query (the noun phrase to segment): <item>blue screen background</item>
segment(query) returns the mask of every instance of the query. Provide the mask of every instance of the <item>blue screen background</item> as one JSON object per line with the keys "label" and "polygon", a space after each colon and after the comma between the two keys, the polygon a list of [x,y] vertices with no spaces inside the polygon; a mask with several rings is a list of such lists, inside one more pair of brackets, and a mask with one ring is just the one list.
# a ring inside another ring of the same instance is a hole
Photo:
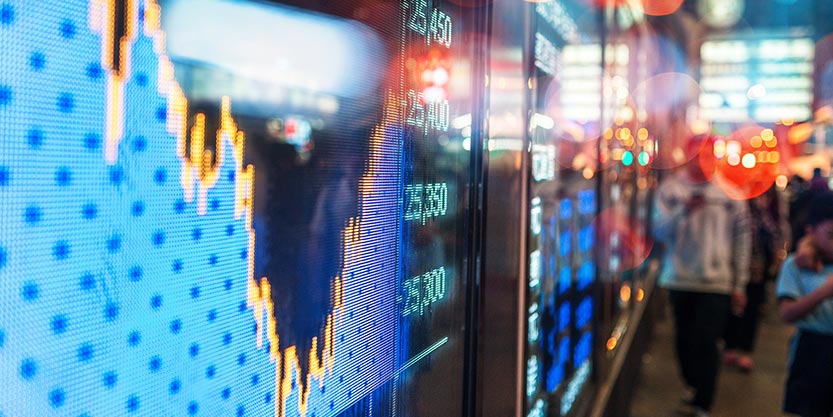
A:
{"label": "blue screen background", "polygon": [[[250,249],[246,215],[235,216],[235,190],[244,162],[226,145],[218,182],[207,192],[207,213],[197,213],[197,198],[187,199],[180,179],[184,161],[177,154],[177,138],[165,127],[169,117],[168,100],[159,90],[158,54],[144,30],[139,30],[132,48],[132,69],[125,84],[124,132],[114,165],[104,161],[107,69],[101,67],[101,36],[90,30],[87,1],[0,1],[0,277],[0,416],[230,415],[263,416],[277,414],[276,368],[269,356],[268,346],[257,348],[255,318],[248,300]],[[334,416],[393,376],[396,364],[396,282],[399,277],[397,243],[399,220],[400,159],[399,130],[379,129],[378,145],[371,152],[366,175],[369,187],[356,218],[362,225],[355,244],[356,262],[344,264],[344,303],[335,330],[335,365],[320,381],[312,380],[307,415]],[[284,415],[298,415],[299,390],[293,380]],[[135,2],[141,14],[146,2]]]}

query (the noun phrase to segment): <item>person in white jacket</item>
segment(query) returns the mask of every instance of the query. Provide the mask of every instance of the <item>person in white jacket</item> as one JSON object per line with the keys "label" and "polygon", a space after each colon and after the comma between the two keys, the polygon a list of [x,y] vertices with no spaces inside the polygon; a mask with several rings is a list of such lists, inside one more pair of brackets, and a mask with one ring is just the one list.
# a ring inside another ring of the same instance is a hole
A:
{"label": "person in white jacket", "polygon": [[710,158],[713,153],[711,141],[694,137],[685,147],[694,158],[664,180],[658,188],[655,221],[655,237],[666,246],[660,277],[660,285],[668,290],[674,314],[676,352],[682,376],[692,395],[684,401],[693,408],[695,416],[707,416],[713,402],[720,361],[718,341],[724,333],[729,313],[741,314],[746,303],[745,289],[749,276],[751,233],[746,202],[731,199],[719,186],[708,180],[701,167],[700,157]]}

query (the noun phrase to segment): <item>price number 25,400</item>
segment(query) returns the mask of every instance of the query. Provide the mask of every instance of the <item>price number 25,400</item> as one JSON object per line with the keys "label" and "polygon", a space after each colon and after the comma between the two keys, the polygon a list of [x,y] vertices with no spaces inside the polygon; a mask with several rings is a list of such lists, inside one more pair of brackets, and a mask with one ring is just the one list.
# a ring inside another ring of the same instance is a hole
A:
{"label": "price number 25,400", "polygon": [[427,134],[431,131],[439,131],[443,132],[448,130],[450,122],[450,107],[448,99],[443,99],[431,101],[426,101],[425,94],[410,89],[407,93],[406,110],[405,120],[407,124],[416,127],[420,127]]}

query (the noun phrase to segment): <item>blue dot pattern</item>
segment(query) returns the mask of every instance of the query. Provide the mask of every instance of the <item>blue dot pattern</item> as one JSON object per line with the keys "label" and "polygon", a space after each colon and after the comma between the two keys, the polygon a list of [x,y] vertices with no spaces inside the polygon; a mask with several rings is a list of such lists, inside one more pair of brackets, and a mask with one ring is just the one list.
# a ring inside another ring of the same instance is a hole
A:
{"label": "blue dot pattern", "polygon": [[[167,131],[168,103],[158,89],[158,63],[151,39],[140,29],[131,50],[133,75],[126,84],[124,132],[114,165],[106,164],[103,153],[107,70],[100,67],[101,38],[88,27],[89,2],[68,0],[56,8],[51,0],[0,0],[0,200],[3,213],[0,228],[0,416],[222,415],[271,416],[276,411],[275,364],[269,359],[268,346],[257,348],[252,310],[247,306],[249,239],[244,216],[234,217],[236,166],[229,162],[220,167],[222,180],[207,192],[210,210],[200,216],[194,201],[184,201],[176,138]],[[397,311],[393,296],[397,262],[380,262],[395,257],[398,189],[397,144],[385,142],[386,171],[377,173],[375,190],[365,205],[389,214],[365,227],[363,235],[379,236],[373,243],[390,249],[389,253],[344,274],[344,309],[364,312],[348,319],[345,314],[336,328],[336,366],[323,382],[327,389],[311,388],[307,415],[334,416],[393,376]],[[287,397],[286,416],[298,416],[299,387]],[[378,308],[364,310],[367,300],[381,300]],[[235,160],[231,146],[226,146],[225,161]],[[371,320],[388,325],[369,327]]]}
{"label": "blue dot pattern", "polygon": [[30,65],[33,69],[37,71],[42,69],[45,65],[45,59],[44,55],[38,52],[36,52],[31,55],[30,60]]}

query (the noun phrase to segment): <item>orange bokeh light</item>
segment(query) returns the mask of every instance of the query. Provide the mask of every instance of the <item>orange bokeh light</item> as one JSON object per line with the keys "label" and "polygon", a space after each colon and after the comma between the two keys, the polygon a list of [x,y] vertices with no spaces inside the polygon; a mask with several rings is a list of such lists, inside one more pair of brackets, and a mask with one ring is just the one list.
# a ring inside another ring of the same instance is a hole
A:
{"label": "orange bokeh light", "polygon": [[714,141],[710,141],[701,151],[699,155],[700,165],[707,178],[711,180],[733,199],[738,200],[747,200],[761,195],[774,185],[776,179],[781,173],[781,156],[777,148],[769,148],[764,155],[758,143],[762,133],[769,138],[773,131],[755,125],[751,125],[737,130],[724,139],[726,143],[734,145],[730,149],[726,158],[719,159],[715,158]]}
{"label": "orange bokeh light", "polygon": [[685,0],[642,0],[643,8],[646,15],[660,16],[671,14],[678,10],[684,1]]}
{"label": "orange bokeh light", "polygon": [[626,285],[623,285],[620,289],[620,299],[625,302],[630,301],[631,297],[631,290],[630,286]]}
{"label": "orange bokeh light", "polygon": [[793,125],[788,132],[788,140],[790,144],[797,144],[805,142],[809,140],[812,136],[814,132],[814,126],[810,123],[801,123],[803,124]]}

